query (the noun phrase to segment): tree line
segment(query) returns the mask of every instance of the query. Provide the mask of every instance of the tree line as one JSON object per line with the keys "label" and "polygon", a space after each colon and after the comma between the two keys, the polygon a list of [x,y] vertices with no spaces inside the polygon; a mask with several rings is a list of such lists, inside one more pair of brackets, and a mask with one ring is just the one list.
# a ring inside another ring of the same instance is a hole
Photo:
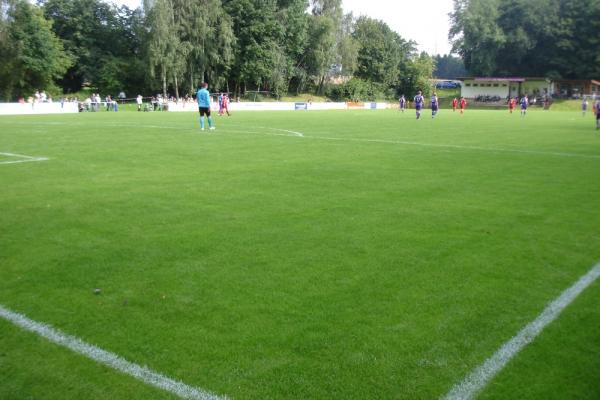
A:
{"label": "tree line", "polygon": [[37,89],[74,94],[85,87],[108,95],[124,91],[131,97],[139,93],[146,95],[160,92],[178,97],[193,93],[201,82],[206,81],[216,90],[229,92],[236,96],[243,96],[249,92],[268,92],[278,96],[301,93],[323,94],[338,99],[372,99],[412,93],[419,89],[427,91],[434,67],[433,58],[416,50],[416,43],[404,39],[383,22],[362,16],[358,18],[343,11],[340,0],[144,0],[142,7],[134,10],[95,0],[40,0],[36,5],[24,0],[0,0],[0,97],[7,100],[30,95]]}
{"label": "tree line", "polygon": [[574,79],[598,79],[600,75],[600,0],[454,0],[454,10],[451,15],[451,29],[448,36],[453,43],[453,51],[461,56],[467,69],[472,75],[487,76],[493,75],[504,76],[529,76]]}

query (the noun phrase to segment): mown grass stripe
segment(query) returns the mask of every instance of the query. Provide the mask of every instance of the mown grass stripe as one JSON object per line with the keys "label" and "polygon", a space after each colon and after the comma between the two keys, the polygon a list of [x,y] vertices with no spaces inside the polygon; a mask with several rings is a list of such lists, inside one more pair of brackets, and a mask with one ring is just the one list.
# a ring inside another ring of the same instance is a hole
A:
{"label": "mown grass stripe", "polygon": [[90,359],[126,374],[147,384],[166,391],[185,399],[198,400],[223,400],[227,397],[221,397],[204,390],[190,386],[167,377],[148,368],[128,361],[113,353],[104,350],[96,346],[87,343],[76,337],[68,335],[48,325],[34,321],[21,314],[10,310],[0,305],[0,317],[27,331],[34,333],[56,344],[67,348]]}

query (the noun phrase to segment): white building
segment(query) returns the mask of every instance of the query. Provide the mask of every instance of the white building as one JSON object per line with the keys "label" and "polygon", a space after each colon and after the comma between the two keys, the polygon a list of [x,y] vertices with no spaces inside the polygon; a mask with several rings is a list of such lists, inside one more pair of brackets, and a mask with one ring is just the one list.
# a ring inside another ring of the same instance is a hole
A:
{"label": "white building", "polygon": [[499,97],[503,100],[508,98],[526,94],[530,96],[537,96],[552,95],[554,90],[554,86],[551,80],[543,78],[533,78],[511,77],[502,78],[494,77],[477,77],[473,78],[463,78],[461,88],[461,96],[467,98],[473,99],[482,96]]}

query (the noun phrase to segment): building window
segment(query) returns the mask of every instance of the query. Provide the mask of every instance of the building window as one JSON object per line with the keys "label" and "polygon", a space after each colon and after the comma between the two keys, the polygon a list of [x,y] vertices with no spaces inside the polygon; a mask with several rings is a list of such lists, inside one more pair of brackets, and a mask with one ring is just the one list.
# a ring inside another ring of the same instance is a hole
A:
{"label": "building window", "polygon": [[466,83],[465,86],[467,87],[471,87],[471,84],[470,83]]}
{"label": "building window", "polygon": [[502,87],[506,87],[509,85],[506,84],[502,84]]}
{"label": "building window", "polygon": [[478,87],[479,86],[476,82],[475,84],[474,82],[473,87]]}
{"label": "building window", "polygon": [[493,84],[493,87],[499,87],[499,84],[495,83],[497,84]]}

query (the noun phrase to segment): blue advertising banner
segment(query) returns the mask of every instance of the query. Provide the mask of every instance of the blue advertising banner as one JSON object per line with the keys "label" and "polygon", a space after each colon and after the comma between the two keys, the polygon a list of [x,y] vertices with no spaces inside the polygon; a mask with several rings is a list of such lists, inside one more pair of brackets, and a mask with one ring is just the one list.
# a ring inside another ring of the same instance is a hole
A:
{"label": "blue advertising banner", "polygon": [[306,103],[295,103],[295,110],[308,110],[308,104]]}

